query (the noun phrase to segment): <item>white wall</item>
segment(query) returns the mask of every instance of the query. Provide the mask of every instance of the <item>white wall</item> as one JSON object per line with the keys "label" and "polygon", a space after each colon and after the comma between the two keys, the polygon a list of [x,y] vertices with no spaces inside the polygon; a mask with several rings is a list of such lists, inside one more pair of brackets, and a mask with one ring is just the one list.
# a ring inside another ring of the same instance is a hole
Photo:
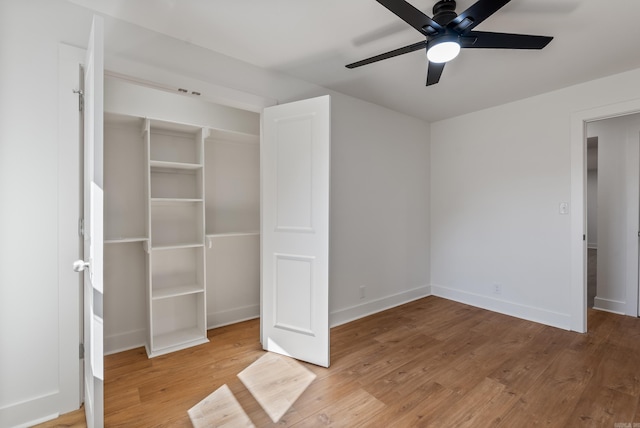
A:
{"label": "white wall", "polygon": [[[479,306],[565,328],[571,328],[571,282],[570,215],[559,215],[559,203],[571,200],[571,113],[640,97],[640,88],[636,83],[640,77],[640,69],[574,86],[527,99],[432,124],[431,145],[431,265],[432,293]],[[499,296],[493,293],[493,284],[502,285],[502,292]]]}
{"label": "white wall", "polygon": [[636,114],[592,122],[587,125],[587,133],[589,137],[598,137],[597,228],[599,232],[598,243],[597,276],[597,293],[594,304],[596,308],[627,314],[627,305],[630,299],[635,309],[635,295],[633,288],[637,289],[638,249],[637,233],[638,229],[639,179],[640,157],[639,153],[640,139],[640,115]]}
{"label": "white wall", "polygon": [[[0,198],[0,346],[0,427],[17,425],[51,416],[51,409],[38,407],[37,398],[57,391],[61,385],[58,354],[59,291],[70,284],[58,284],[57,250],[59,241],[57,212],[58,168],[58,44],[62,42],[83,47],[89,34],[91,12],[60,0],[3,0],[0,4]],[[331,266],[330,279],[332,322],[337,323],[428,293],[429,277],[429,184],[429,125],[423,122],[331,91],[333,103],[332,156]],[[120,22],[106,18],[107,67],[121,71],[144,72],[149,76],[160,69],[245,92],[250,101],[253,95],[283,102],[329,93],[324,89],[262,69]],[[367,298],[360,300],[358,290],[360,285],[367,285]],[[131,59],[148,64],[131,66]]]}
{"label": "white wall", "polygon": [[260,311],[260,237],[257,233],[248,235],[207,237],[208,247],[206,251],[207,308],[207,328],[213,328],[245,320],[259,317]]}
{"label": "white wall", "polygon": [[[255,142],[244,143],[227,141],[219,139],[208,139],[205,144],[205,205],[207,234],[256,231],[260,230],[260,146],[257,137]],[[260,122],[258,117],[255,122]]]}
{"label": "white wall", "polygon": [[[425,184],[429,182],[429,125],[423,122],[349,97],[332,95],[331,199],[330,222],[330,324],[336,325],[361,316],[429,294],[429,186]],[[366,298],[360,299],[359,286],[365,286]]]}

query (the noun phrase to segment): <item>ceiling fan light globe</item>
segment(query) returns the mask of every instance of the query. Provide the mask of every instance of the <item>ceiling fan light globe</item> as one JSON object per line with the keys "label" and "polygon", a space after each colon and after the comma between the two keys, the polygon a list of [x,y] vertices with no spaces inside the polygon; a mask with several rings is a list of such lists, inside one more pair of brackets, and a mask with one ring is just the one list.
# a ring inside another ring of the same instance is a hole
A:
{"label": "ceiling fan light globe", "polygon": [[430,62],[435,63],[444,63],[449,61],[455,58],[459,54],[460,50],[460,46],[457,42],[453,41],[444,41],[431,46],[427,51],[427,57]]}

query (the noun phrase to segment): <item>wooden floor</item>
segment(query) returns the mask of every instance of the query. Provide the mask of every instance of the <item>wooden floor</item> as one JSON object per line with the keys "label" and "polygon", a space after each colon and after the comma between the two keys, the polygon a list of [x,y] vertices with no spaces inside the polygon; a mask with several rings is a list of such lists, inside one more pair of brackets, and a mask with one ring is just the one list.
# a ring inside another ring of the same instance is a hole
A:
{"label": "wooden floor", "polygon": [[[331,367],[327,369],[305,365],[318,376],[283,417],[280,426],[406,427],[419,426],[522,427],[614,427],[616,423],[640,423],[640,319],[589,310],[589,334],[578,334],[494,313],[435,297],[427,298],[331,329]],[[105,357],[105,424],[109,427],[191,427],[186,410],[226,383],[256,427],[275,426],[236,375],[264,354],[258,341],[259,321],[255,320],[209,331],[211,343],[149,360],[142,348]],[[44,426],[70,426],[61,418]]]}

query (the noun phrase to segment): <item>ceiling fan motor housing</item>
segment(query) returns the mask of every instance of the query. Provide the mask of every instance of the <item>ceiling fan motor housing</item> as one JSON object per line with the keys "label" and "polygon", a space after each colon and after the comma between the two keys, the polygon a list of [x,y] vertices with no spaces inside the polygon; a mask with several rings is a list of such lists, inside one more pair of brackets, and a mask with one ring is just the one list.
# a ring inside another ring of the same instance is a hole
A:
{"label": "ceiling fan motor housing", "polygon": [[439,0],[433,7],[433,20],[444,27],[457,17],[455,10],[456,6],[456,0]]}

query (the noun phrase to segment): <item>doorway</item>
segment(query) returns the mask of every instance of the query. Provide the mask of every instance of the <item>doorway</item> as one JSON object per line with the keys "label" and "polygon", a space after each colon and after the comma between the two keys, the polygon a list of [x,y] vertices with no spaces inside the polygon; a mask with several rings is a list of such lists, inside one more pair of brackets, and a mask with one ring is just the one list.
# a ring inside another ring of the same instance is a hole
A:
{"label": "doorway", "polygon": [[[572,137],[571,146],[572,169],[571,200],[572,206],[576,208],[571,211],[571,265],[572,281],[571,279],[571,329],[578,332],[587,332],[588,279],[587,262],[588,249],[587,240],[587,150],[588,125],[598,121],[636,114],[640,112],[640,99],[630,101],[596,108],[574,113],[572,117],[571,132]],[[630,255],[626,253],[625,258],[626,265],[625,274],[635,276],[635,282],[627,281],[627,285],[624,303],[624,314],[638,316],[639,299],[638,286],[638,238],[637,234],[638,214],[634,218],[636,230],[631,236],[627,233],[626,238],[627,242],[633,242],[635,249],[635,259],[629,263]],[[601,236],[604,231],[598,230],[598,247],[601,248]],[[635,146],[638,147],[639,133],[635,132]],[[639,197],[637,190],[633,198],[637,202]],[[598,205],[602,206],[606,201],[598,200]],[[637,203],[633,203],[633,208],[638,212]],[[638,179],[636,174],[635,182],[636,190],[638,185]],[[603,145],[599,138],[599,151]],[[625,162],[632,162],[631,158],[627,157]],[[637,155],[634,159],[637,165],[638,161]],[[633,287],[628,286],[633,282]]]}
{"label": "doorway", "polygon": [[[587,124],[587,232],[588,260],[596,259],[596,294],[593,301],[594,308],[620,314],[637,316],[638,270],[638,247],[640,176],[639,172],[640,158],[639,150],[640,114],[631,114],[591,122]],[[592,265],[588,263],[587,283],[589,291],[594,270]],[[594,174],[597,182],[595,193],[593,189]],[[596,210],[592,209],[596,198]],[[591,296],[591,291],[588,295],[589,304]],[[597,160],[593,160],[594,154]]]}

